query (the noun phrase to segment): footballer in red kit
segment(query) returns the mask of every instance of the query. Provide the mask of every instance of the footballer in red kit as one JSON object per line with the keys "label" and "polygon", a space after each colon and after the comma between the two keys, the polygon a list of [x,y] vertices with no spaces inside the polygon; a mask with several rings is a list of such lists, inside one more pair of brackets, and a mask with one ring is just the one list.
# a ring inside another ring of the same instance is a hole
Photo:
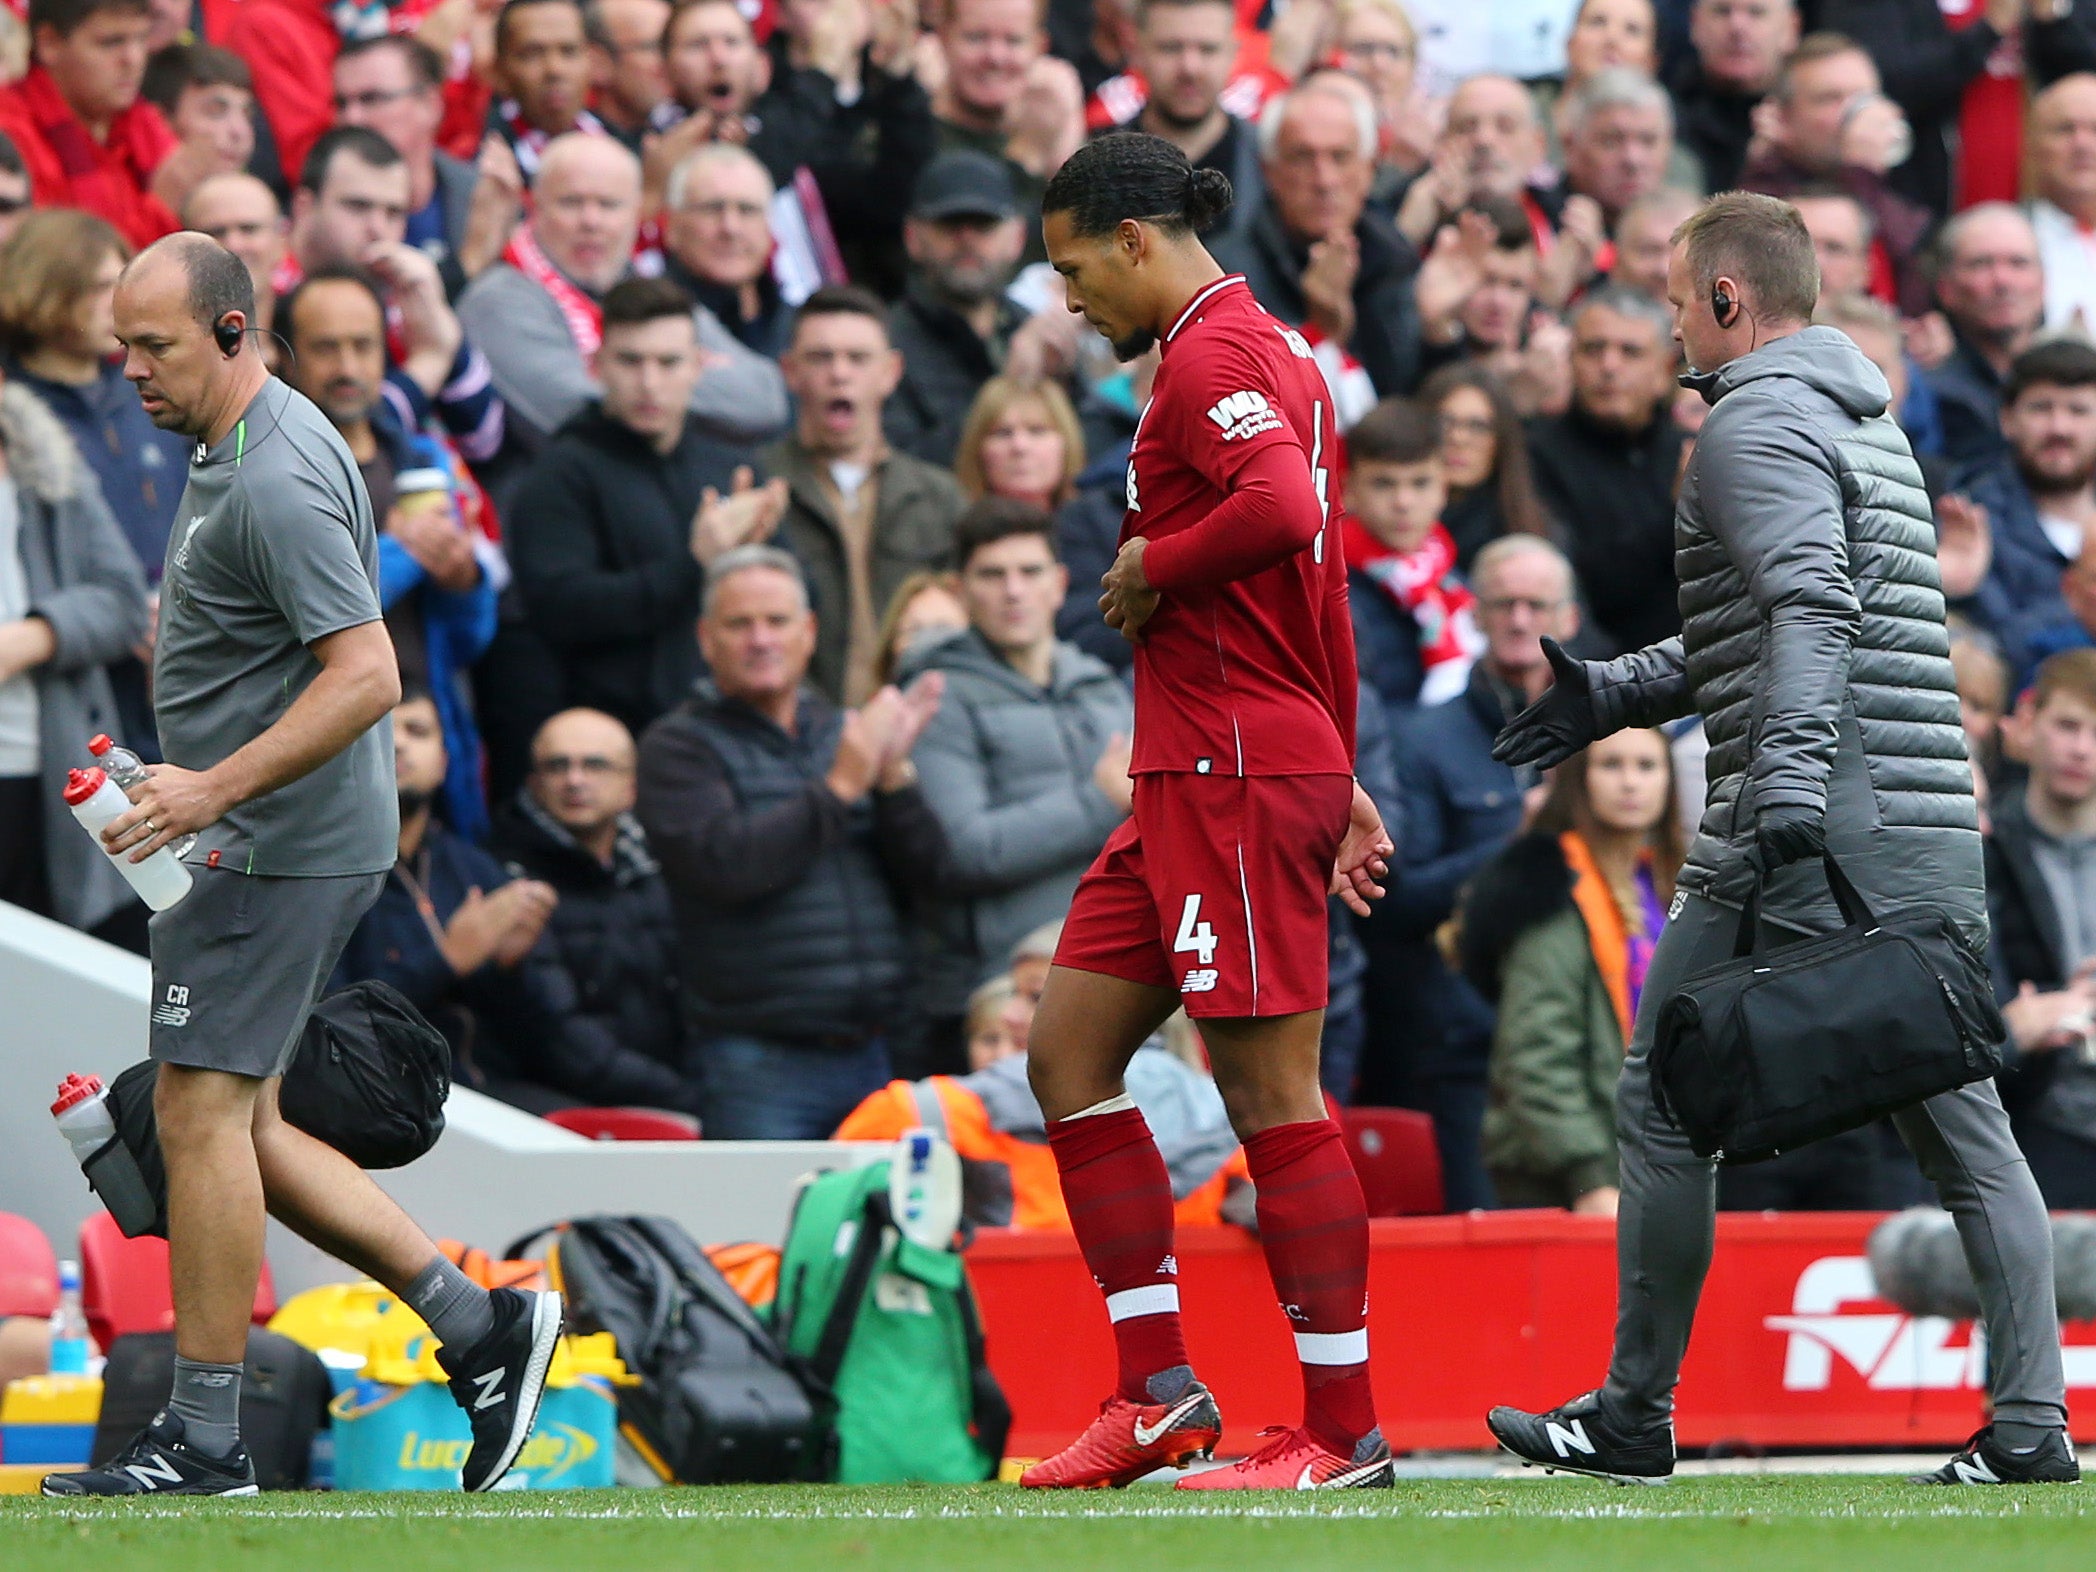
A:
{"label": "footballer in red kit", "polygon": [[1373,804],[1352,778],[1357,680],[1342,556],[1329,518],[1338,432],[1330,394],[1302,336],[1261,309],[1242,278],[1224,274],[1197,237],[1230,205],[1229,182],[1159,138],[1133,133],[1098,138],[1065,162],[1043,196],[1044,239],[1069,301],[1127,360],[1158,344],[1161,363],[1132,447],[1119,555],[1102,582],[1101,615],[1135,644],[1134,809],[1079,883],[1029,1039],[1029,1069],[1081,1251],[1103,1294],[1119,1360],[1116,1390],[1084,1435],[1022,1476],[1028,1487],[1109,1487],[1209,1456],[1223,1432],[1214,1396],[1195,1375],[1180,1324],[1170,1178],[1122,1076],[1133,1053],[1182,1003],[1196,1019],[1256,1187],[1261,1242],[1304,1377],[1304,1420],[1231,1465],[1185,1474],[1179,1489],[1376,1487],[1393,1482],[1392,1460],[1375,1422],[1367,1359],[1367,1225],[1360,1187],[1318,1084],[1332,895],[1365,914],[1393,849]]}

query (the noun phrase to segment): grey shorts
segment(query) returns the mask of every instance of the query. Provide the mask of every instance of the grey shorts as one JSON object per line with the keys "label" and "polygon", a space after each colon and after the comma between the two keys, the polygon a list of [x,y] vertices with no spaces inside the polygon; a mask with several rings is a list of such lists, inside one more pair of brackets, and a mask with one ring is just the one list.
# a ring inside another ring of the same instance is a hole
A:
{"label": "grey shorts", "polygon": [[357,923],[384,886],[384,873],[328,877],[268,877],[192,865],[195,886],[180,902],[149,920],[152,979],[150,1055],[156,1061],[265,1079],[282,1075],[300,1040],[306,1022]]}

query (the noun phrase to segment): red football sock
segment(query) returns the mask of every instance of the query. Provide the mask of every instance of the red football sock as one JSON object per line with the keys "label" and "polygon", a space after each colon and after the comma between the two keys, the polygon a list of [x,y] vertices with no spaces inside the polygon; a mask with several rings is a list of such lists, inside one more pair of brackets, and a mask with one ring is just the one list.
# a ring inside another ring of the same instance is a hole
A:
{"label": "red football sock", "polygon": [[1127,1401],[1149,1404],[1148,1379],[1161,1371],[1189,1364],[1179,1313],[1174,1237],[1174,1204],[1168,1172],[1141,1112],[1130,1108],[1046,1124],[1077,1242],[1088,1266],[1106,1298],[1118,1352],[1118,1394]]}
{"label": "red football sock", "polygon": [[1376,1425],[1368,1364],[1366,1316],[1368,1257],[1365,1200],[1336,1122],[1322,1120],[1271,1127],[1243,1143],[1255,1187],[1260,1238],[1279,1298],[1293,1328],[1305,1387],[1305,1427],[1322,1444],[1346,1455]]}

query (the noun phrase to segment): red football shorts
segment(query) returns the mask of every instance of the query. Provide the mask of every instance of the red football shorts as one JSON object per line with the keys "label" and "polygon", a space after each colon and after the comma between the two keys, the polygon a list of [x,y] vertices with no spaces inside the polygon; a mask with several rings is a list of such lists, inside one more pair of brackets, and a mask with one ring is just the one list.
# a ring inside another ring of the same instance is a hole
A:
{"label": "red football shorts", "polygon": [[1077,887],[1055,957],[1056,964],[1180,992],[1190,1016],[1220,1018],[1287,1015],[1323,1008],[1328,1000],[1329,879],[1349,822],[1352,778],[1333,774],[1243,777],[1169,773],[1136,777],[1132,816],[1113,834]]}

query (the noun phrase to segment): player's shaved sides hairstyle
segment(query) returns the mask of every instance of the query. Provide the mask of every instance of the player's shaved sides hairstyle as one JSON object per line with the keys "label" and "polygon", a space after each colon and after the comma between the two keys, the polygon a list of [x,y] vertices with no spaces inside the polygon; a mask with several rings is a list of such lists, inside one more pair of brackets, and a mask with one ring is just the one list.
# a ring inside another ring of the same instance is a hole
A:
{"label": "player's shaved sides hairstyle", "polygon": [[1147,133],[1124,131],[1100,137],[1078,148],[1048,183],[1042,201],[1042,213],[1067,212],[1074,235],[1087,238],[1108,235],[1127,219],[1148,223],[1173,236],[1198,235],[1229,211],[1233,198],[1230,180],[1218,170],[1194,167],[1176,145]]}

